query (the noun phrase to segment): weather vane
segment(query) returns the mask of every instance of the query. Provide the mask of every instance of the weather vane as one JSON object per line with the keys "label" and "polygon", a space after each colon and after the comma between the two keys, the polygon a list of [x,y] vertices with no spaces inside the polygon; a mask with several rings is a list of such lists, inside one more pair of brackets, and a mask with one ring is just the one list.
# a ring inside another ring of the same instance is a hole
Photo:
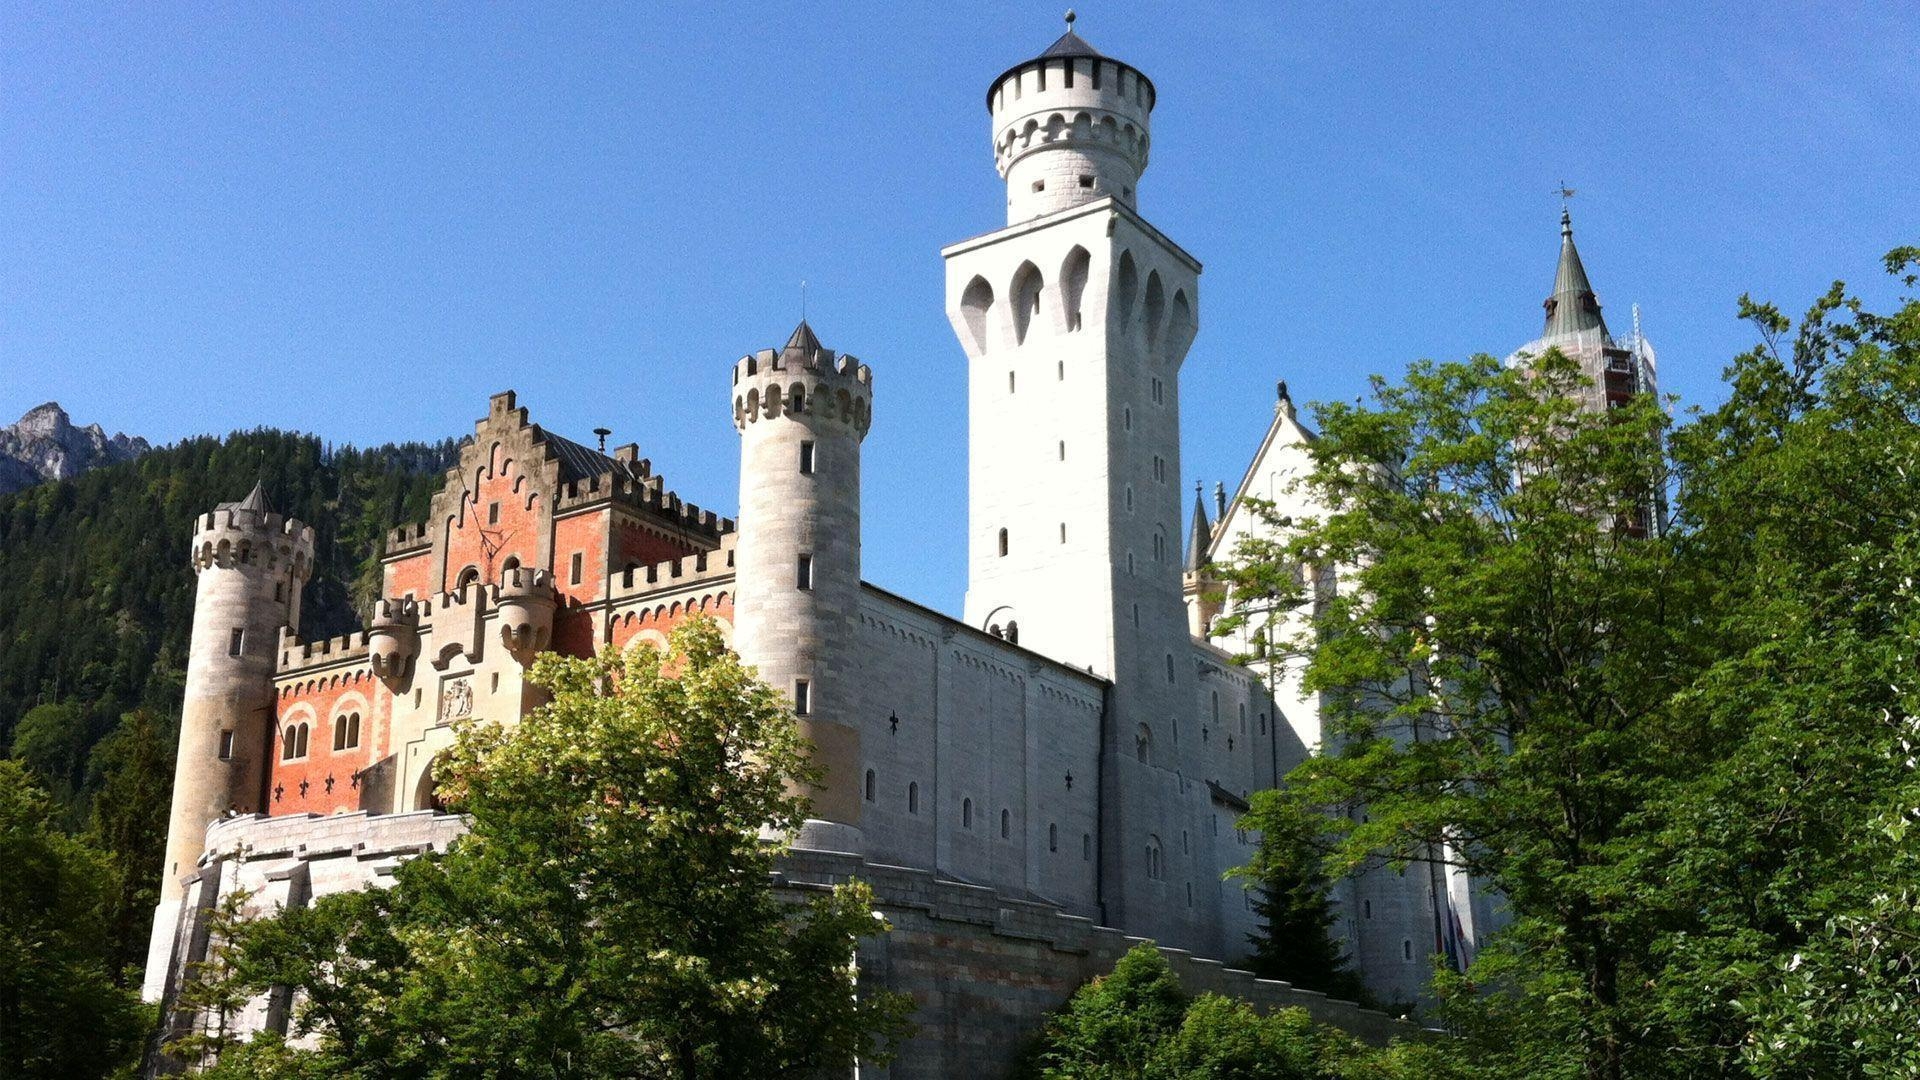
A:
{"label": "weather vane", "polygon": [[800,283],[800,298],[802,311],[801,313],[803,323],[807,317],[808,300],[807,295],[808,284],[806,280],[802,279]]}
{"label": "weather vane", "polygon": [[1563,179],[1558,191],[1562,201],[1563,210],[1567,209],[1569,200],[1576,194],[1576,190],[1566,186]]}

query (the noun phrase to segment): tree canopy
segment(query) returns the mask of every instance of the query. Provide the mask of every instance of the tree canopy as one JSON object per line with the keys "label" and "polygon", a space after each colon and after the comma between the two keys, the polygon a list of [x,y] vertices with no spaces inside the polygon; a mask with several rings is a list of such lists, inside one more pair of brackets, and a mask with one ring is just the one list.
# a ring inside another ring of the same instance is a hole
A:
{"label": "tree canopy", "polygon": [[391,888],[333,895],[240,929],[242,983],[298,990],[294,1032],[317,1037],[319,1050],[297,1050],[271,1038],[227,1054],[219,1075],[634,1077],[810,1076],[820,1069],[886,1059],[906,1028],[909,998],[858,984],[853,960],[859,941],[885,931],[865,885],[850,883],[798,905],[773,889],[774,837],[797,829],[807,805],[795,792],[817,774],[787,705],[731,655],[711,621],[696,620],[677,629],[665,656],[646,645],[590,659],[541,656],[531,676],[553,696],[516,725],[468,724],[449,753],[442,790],[452,808],[469,816],[470,830],[441,855],[420,856],[401,867]]}
{"label": "tree canopy", "polygon": [[[1676,426],[1648,395],[1604,414],[1580,409],[1580,370],[1556,351],[1511,367],[1490,359],[1414,365],[1401,382],[1376,381],[1372,404],[1323,406],[1307,487],[1327,511],[1248,546],[1232,574],[1237,589],[1290,596],[1308,616],[1306,684],[1330,701],[1329,745],[1256,806],[1253,828],[1318,813],[1317,845],[1334,875],[1394,861],[1433,857],[1460,864],[1497,892],[1512,920],[1463,977],[1439,980],[1464,1051],[1491,1076],[1607,1078],[1714,1075],[1915,1075],[1914,893],[1888,874],[1912,863],[1915,613],[1912,597],[1920,511],[1920,303],[1876,316],[1836,285],[1796,327],[1771,306],[1742,302],[1763,341],[1728,367],[1729,400]],[[1675,494],[1671,528],[1642,538],[1623,526],[1663,491]],[[1314,596],[1296,584],[1299,565],[1337,568],[1340,588]],[[1888,257],[1910,287],[1916,250]]]}

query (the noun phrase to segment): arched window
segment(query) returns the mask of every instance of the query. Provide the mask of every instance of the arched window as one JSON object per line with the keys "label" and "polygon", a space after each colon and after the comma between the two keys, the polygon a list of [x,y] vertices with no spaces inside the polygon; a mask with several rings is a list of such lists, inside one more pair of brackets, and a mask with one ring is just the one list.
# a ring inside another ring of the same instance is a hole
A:
{"label": "arched window", "polygon": [[291,760],[296,756],[297,740],[297,725],[290,725],[285,728],[283,735],[282,761]]}
{"label": "arched window", "polygon": [[972,824],[972,803],[970,798],[963,799],[962,816],[962,822],[963,828],[970,829]]}
{"label": "arched window", "polygon": [[1136,735],[1136,759],[1141,763],[1149,763],[1152,749],[1152,733],[1150,727],[1142,722],[1138,727]]}
{"label": "arched window", "polygon": [[1157,835],[1149,835],[1145,851],[1147,875],[1152,880],[1161,880],[1164,872],[1164,857],[1161,843]]}
{"label": "arched window", "polygon": [[910,814],[917,814],[918,808],[918,799],[917,782],[910,782],[907,794],[907,809]]}
{"label": "arched window", "polygon": [[866,801],[870,803],[875,801],[876,789],[876,779],[874,770],[868,769],[865,774],[864,783],[864,796]]}
{"label": "arched window", "polygon": [[1123,252],[1118,265],[1118,271],[1114,279],[1114,308],[1118,310],[1120,327],[1124,329],[1130,322],[1134,311],[1139,284],[1137,269],[1130,252]]}
{"label": "arched window", "polygon": [[1060,282],[1065,328],[1069,332],[1082,330],[1082,301],[1090,270],[1090,255],[1085,248],[1076,245],[1069,253],[1063,265]]}
{"label": "arched window", "polygon": [[357,713],[337,715],[334,724],[334,750],[339,751],[357,747],[359,743],[359,726],[360,718]]}
{"label": "arched window", "polygon": [[502,564],[501,570],[503,578],[507,575],[520,568],[521,563],[517,556],[509,556]]}
{"label": "arched window", "polygon": [[455,593],[463,594],[469,585],[477,581],[479,577],[479,569],[475,566],[469,565],[461,570],[456,580]]}
{"label": "arched window", "polygon": [[982,352],[986,350],[988,314],[994,304],[994,292],[983,277],[974,277],[961,296],[961,306],[963,321],[975,352]]}
{"label": "arched window", "polygon": [[1043,281],[1039,269],[1029,261],[1020,266],[1013,277],[1010,290],[1016,345],[1023,344],[1033,319],[1039,313]]}
{"label": "arched window", "polygon": [[1003,839],[1010,838],[1010,809],[1003,808],[1000,821],[1000,834]]}
{"label": "arched window", "polygon": [[1146,338],[1149,349],[1158,349],[1162,343],[1162,334],[1166,304],[1164,290],[1157,271],[1149,273],[1144,304],[1144,311],[1146,326]]}

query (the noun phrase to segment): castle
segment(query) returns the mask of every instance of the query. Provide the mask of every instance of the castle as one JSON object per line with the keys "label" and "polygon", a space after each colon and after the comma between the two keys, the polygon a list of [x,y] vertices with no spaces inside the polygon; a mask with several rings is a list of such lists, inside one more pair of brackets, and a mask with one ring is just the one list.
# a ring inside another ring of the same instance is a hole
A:
{"label": "castle", "polygon": [[[1247,862],[1258,838],[1235,826],[1250,793],[1269,787],[1321,743],[1320,702],[1301,688],[1297,663],[1248,668],[1233,659],[1251,643],[1205,636],[1221,602],[1208,570],[1260,523],[1238,501],[1251,494],[1311,514],[1286,483],[1305,470],[1310,440],[1282,386],[1273,422],[1232,501],[1196,502],[1183,530],[1179,429],[1179,370],[1199,327],[1199,262],[1140,215],[1136,189],[1148,162],[1155,87],[1142,72],[1095,50],[1073,31],[994,79],[987,94],[996,166],[1007,183],[1006,226],[946,248],[946,311],[969,362],[969,582],[959,621],[861,579],[861,452],[885,375],[823,345],[804,321],[782,346],[738,359],[727,391],[742,446],[738,522],[684,500],[631,444],[606,452],[543,430],[511,391],[494,396],[423,523],[394,530],[385,541],[383,592],[364,631],[328,641],[298,640],[300,594],[313,562],[313,530],[274,512],[260,489],[199,519],[192,544],[197,595],[170,830],[144,990],[165,998],[207,946],[207,915],[220,896],[246,887],[258,912],[381,881],[403,859],[450,843],[462,826],[435,801],[435,764],[462,720],[516,720],[541,700],[524,668],[543,649],[578,655],[654,641],[694,614],[714,617],[739,654],[785,694],[827,774],[779,882],[801,892],[854,873],[870,880],[895,930],[859,957],[867,978],[915,993],[921,1028],[888,1075],[936,1076],[1003,1061],[1043,1014],[1140,936],[1169,949],[1189,984],[1295,1005],[1372,1037],[1394,1030],[1386,1016],[1229,970],[1259,927],[1248,892],[1224,873]],[[1383,1000],[1417,1000],[1437,955],[1462,965],[1499,914],[1492,898],[1437,860],[1340,883],[1338,927],[1364,980]],[[1561,344],[1591,368],[1603,393],[1650,383],[1652,351],[1610,338],[1566,227],[1542,347]],[[242,1027],[285,1029],[292,1003],[272,993],[249,1009]]]}

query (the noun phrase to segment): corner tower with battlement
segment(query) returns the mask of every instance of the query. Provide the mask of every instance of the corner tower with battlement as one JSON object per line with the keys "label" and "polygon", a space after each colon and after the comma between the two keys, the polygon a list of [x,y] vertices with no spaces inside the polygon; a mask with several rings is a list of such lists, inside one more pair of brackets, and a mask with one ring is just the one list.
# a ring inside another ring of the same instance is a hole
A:
{"label": "corner tower with battlement", "polygon": [[783,347],[741,358],[733,369],[733,418],[741,437],[740,525],[736,556],[735,649],[772,686],[786,692],[825,776],[812,796],[812,816],[795,842],[804,847],[861,853],[861,730],[854,707],[860,654],[851,648],[861,596],[860,523],[860,450],[871,422],[872,374],[867,365],[823,347],[804,320]]}
{"label": "corner tower with battlement", "polygon": [[[191,562],[198,579],[160,897],[149,954],[150,980],[164,976],[164,963],[182,898],[181,876],[199,860],[208,826],[227,814],[261,812],[267,801],[267,754],[276,742],[272,678],[283,629],[298,626],[301,591],[313,569],[314,529],[271,510],[259,484],[242,500],[221,505],[195,522]],[[148,985],[148,997],[158,996],[160,986]]]}
{"label": "corner tower with battlement", "polygon": [[1007,227],[945,248],[947,315],[969,358],[969,575],[964,618],[978,629],[1016,634],[1020,645],[1112,680],[1112,722],[1103,754],[1117,791],[1103,811],[1103,896],[1112,925],[1175,942],[1208,941],[1214,913],[1186,905],[1164,882],[1185,881],[1184,865],[1153,877],[1129,872],[1138,851],[1173,847],[1183,821],[1206,816],[1205,796],[1195,794],[1197,724],[1179,730],[1197,691],[1182,593],[1178,391],[1180,367],[1197,330],[1199,262],[1139,215],[1136,190],[1146,163],[1154,86],[1137,68],[1101,54],[1070,29],[1049,48],[994,79],[987,101],[996,166],[1006,182]]}

